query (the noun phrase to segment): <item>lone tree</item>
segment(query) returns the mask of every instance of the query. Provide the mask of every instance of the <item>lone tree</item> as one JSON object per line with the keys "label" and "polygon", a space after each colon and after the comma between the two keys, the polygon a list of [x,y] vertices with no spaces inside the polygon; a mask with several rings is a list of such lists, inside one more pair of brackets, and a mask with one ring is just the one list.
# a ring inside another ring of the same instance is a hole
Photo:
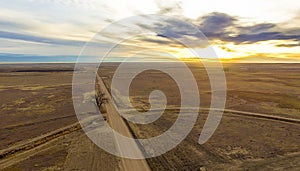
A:
{"label": "lone tree", "polygon": [[99,107],[103,106],[101,105],[107,103],[108,99],[106,97],[105,99],[105,94],[103,93],[99,93],[96,97],[96,102]]}

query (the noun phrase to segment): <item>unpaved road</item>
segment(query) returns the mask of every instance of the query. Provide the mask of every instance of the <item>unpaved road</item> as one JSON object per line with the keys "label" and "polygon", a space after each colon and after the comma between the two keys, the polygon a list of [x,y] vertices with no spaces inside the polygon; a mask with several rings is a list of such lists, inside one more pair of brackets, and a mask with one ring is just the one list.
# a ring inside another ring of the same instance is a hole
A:
{"label": "unpaved road", "polygon": [[[120,163],[120,170],[151,170],[145,160],[133,160],[122,158],[118,161],[114,161],[113,156],[109,156],[109,154],[105,154],[96,146],[82,133],[78,133],[77,128],[69,132],[77,135],[72,137],[71,144],[71,148],[66,161],[65,166],[65,170],[97,170],[104,167],[103,162],[108,165],[106,170],[110,170],[113,167],[111,163]],[[0,162],[0,168],[4,168],[6,167],[30,158],[30,157],[47,150],[53,147],[48,147],[47,143],[59,140],[64,138],[64,135],[68,134],[68,130],[73,129],[75,125],[77,127],[78,123],[60,129],[35,138],[24,141],[7,149],[1,150],[0,155],[2,156]],[[259,118],[263,120],[268,120],[272,121],[299,124],[300,120],[296,119],[283,117],[266,114],[225,109],[224,112],[230,115],[237,115],[241,117],[248,117]],[[112,128],[124,135],[132,138],[132,135],[122,118],[121,118],[112,104],[108,103],[107,108],[109,114],[108,119]],[[23,126],[46,122],[49,120],[44,120],[46,121],[35,122],[1,128],[2,129],[14,129],[18,127]],[[104,82],[100,82],[102,90],[110,98],[109,93],[103,83]],[[51,120],[59,120],[68,116],[52,118]],[[209,110],[206,108],[200,108],[204,110]],[[117,144],[119,148],[122,146]],[[277,160],[274,165],[279,162]]]}
{"label": "unpaved road", "polygon": [[[133,136],[130,131],[126,124],[122,118],[117,111],[114,105],[113,105],[111,96],[104,83],[102,79],[102,78],[97,75],[98,82],[100,89],[101,92],[105,94],[109,102],[105,104],[106,106],[107,111],[108,115],[108,121],[111,127],[115,130],[121,134],[125,136],[133,139]],[[130,171],[134,170],[143,171],[151,170],[146,160],[144,159],[134,160],[136,159],[131,159],[121,158],[121,169]],[[125,146],[118,141],[119,140],[115,138],[117,147],[119,150],[119,152],[122,152],[123,148],[125,148],[131,151],[131,153],[135,154],[142,155],[142,153],[139,148],[137,144],[130,144],[130,145],[125,147]]]}

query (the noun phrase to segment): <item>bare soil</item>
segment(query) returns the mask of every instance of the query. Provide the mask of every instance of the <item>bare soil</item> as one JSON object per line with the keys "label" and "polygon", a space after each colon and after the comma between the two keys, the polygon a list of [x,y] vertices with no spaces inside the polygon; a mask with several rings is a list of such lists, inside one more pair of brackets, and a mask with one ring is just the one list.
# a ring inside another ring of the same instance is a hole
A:
{"label": "bare soil", "polygon": [[[221,123],[211,139],[203,145],[198,144],[198,139],[208,112],[202,109],[199,113],[199,118],[192,131],[185,140],[172,150],[161,156],[149,159],[147,161],[152,170],[264,170],[300,170],[300,133],[299,124],[231,114],[230,112],[224,113]],[[38,136],[77,122],[72,103],[72,76],[73,64],[26,64],[22,65],[0,65],[0,149],[2,150]],[[227,97],[226,108],[241,111],[253,112],[290,118],[300,119],[300,64],[223,64],[227,81]],[[120,158],[111,155],[100,149],[90,141],[82,131],[78,130],[54,139],[35,149],[12,157],[13,164],[0,170],[114,170],[119,170]],[[168,108],[160,119],[150,124],[140,125],[128,122],[136,137],[145,138],[156,136],[169,129],[176,119],[180,105],[179,90],[175,82],[167,75],[157,71],[151,70],[140,74],[134,79],[130,91],[130,98],[133,105],[137,110],[144,111],[148,110],[150,106],[148,99],[151,91],[158,89],[164,92],[168,100]],[[196,76],[201,97],[201,107],[209,107],[211,90],[205,69],[191,64],[190,68]],[[99,71],[109,89],[110,82],[116,68],[116,64],[105,64]]]}

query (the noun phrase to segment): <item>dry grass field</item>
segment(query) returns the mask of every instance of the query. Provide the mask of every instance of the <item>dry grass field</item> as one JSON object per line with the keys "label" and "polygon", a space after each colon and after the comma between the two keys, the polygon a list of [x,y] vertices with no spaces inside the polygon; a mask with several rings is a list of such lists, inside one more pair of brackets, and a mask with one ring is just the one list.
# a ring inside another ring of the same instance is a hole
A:
{"label": "dry grass field", "polygon": [[[36,137],[77,122],[77,119],[73,108],[72,95],[72,88],[73,64],[24,64],[22,65],[2,65],[0,75],[0,99],[1,103],[0,113],[1,117],[0,124],[0,149],[3,150],[9,147],[17,145]],[[24,170],[28,171],[35,170],[71,170],[75,168],[79,170],[86,169],[90,170],[100,168],[104,170],[110,170],[114,168],[118,171],[117,159],[113,156],[100,149],[89,140],[82,131],[77,131],[72,134],[61,136],[39,147],[27,151],[15,154],[11,160],[9,157],[7,162],[4,156],[1,163],[0,170]],[[8,165],[10,167],[1,168]]]}
{"label": "dry grass field", "polygon": [[0,134],[1,138],[0,147],[5,148],[12,144],[25,139],[32,138],[69,124],[75,122],[76,118],[74,114],[73,105],[71,99],[72,65],[52,68],[47,72],[47,66],[44,67],[39,65],[33,66],[24,65],[22,66],[1,66],[0,79],[1,80],[0,89],[1,98],[0,99],[1,108]]}
{"label": "dry grass field", "polygon": [[[269,120],[235,115],[229,112],[225,112],[221,123],[211,139],[203,145],[197,144],[198,139],[206,117],[208,112],[203,110],[200,111],[198,120],[192,131],[184,141],[174,149],[163,155],[155,158],[148,159],[150,167],[155,170],[172,170],[180,168],[179,170],[196,170],[202,167],[211,170],[222,170],[226,169],[237,170],[272,170],[299,169],[300,153],[300,129],[299,124],[290,123],[286,123],[274,120]],[[226,76],[228,93],[227,98],[226,109],[230,109],[291,118],[300,118],[300,91],[299,87],[300,79],[300,64],[225,64],[224,68]],[[168,102],[167,108],[162,117],[153,123],[145,125],[129,124],[138,138],[149,138],[159,135],[171,127],[177,118],[178,111],[177,109],[180,105],[180,93],[175,81],[170,78],[167,74],[154,70],[150,70],[140,74],[135,78],[131,84],[131,101],[134,107],[140,111],[145,111],[149,109],[150,105],[148,100],[150,92],[156,89],[162,90],[166,95]],[[210,86],[207,75],[203,67],[195,67],[192,63],[190,67],[194,74],[199,76],[196,78],[201,96],[201,106],[205,108],[210,106]],[[108,87],[110,87],[112,77],[116,66],[107,66],[102,68],[99,72],[103,77]]]}
{"label": "dry grass field", "polygon": [[[192,131],[185,140],[172,150],[158,157],[146,159],[152,170],[300,170],[300,124],[292,123],[269,119],[239,115],[229,112],[225,112],[220,125],[211,139],[203,145],[198,145],[198,138],[207,115],[207,110],[200,110],[199,117]],[[1,150],[11,147],[22,142],[71,124],[77,122],[72,103],[72,78],[73,64],[46,64],[42,65],[26,64],[22,65],[1,65],[0,72],[0,113],[1,117],[0,124],[0,144]],[[223,64],[227,81],[227,96],[226,109],[230,109],[290,118],[300,119],[300,64]],[[118,164],[120,159],[109,154],[100,149],[89,140],[82,131],[78,130],[54,139],[38,147],[8,156],[13,159],[6,162],[6,157],[0,159],[0,166],[7,166],[2,170],[120,170]],[[165,93],[168,100],[168,109],[164,113],[161,118],[151,124],[143,125],[128,123],[137,138],[146,138],[158,135],[165,131],[173,124],[177,117],[180,102],[178,86],[168,75],[157,71],[151,70],[138,75],[132,83],[130,93],[131,102],[137,110],[145,111],[150,108],[148,98],[149,94],[152,90],[159,89]],[[191,65],[191,69],[196,76],[201,96],[201,107],[209,108],[211,91],[207,75],[204,68]],[[115,63],[102,66],[99,71],[107,86],[109,86],[116,67]]]}

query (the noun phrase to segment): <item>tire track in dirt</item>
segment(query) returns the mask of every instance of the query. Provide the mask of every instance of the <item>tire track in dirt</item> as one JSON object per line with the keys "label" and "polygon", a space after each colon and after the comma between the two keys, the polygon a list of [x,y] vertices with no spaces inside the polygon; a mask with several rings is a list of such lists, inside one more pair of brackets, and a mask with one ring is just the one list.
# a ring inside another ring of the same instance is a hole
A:
{"label": "tire track in dirt", "polygon": [[[267,114],[251,112],[243,111],[228,109],[224,109],[224,113],[226,113],[234,115],[244,116],[258,118],[270,120],[281,122],[289,123],[300,124],[300,119],[293,118],[289,118],[280,116],[275,116],[271,114]],[[185,110],[178,107],[173,107],[171,108],[167,108],[164,110]],[[204,111],[215,110],[221,110],[223,109],[206,108],[200,108],[200,110],[206,110]],[[159,110],[163,110],[161,109],[155,109],[152,111]],[[130,110],[129,110],[125,112],[130,112]],[[222,115],[225,116],[227,115]]]}
{"label": "tire track in dirt", "polygon": [[72,114],[74,115],[69,115],[61,117],[57,117],[53,118],[40,121],[33,122],[29,122],[21,124],[11,125],[1,128],[0,129],[1,130],[8,130],[15,129],[19,127],[24,127],[33,125],[40,124],[44,123],[58,120],[67,118],[76,117],[76,115]]}
{"label": "tire track in dirt", "polygon": [[[10,157],[18,153],[24,152],[35,148],[44,144],[52,140],[78,130],[82,128],[81,127],[79,124],[80,123],[74,123],[74,124],[61,128],[43,135],[36,137],[32,139],[26,140],[13,146],[3,150],[0,150],[0,160]],[[0,161],[0,165],[1,167],[1,163]]]}

